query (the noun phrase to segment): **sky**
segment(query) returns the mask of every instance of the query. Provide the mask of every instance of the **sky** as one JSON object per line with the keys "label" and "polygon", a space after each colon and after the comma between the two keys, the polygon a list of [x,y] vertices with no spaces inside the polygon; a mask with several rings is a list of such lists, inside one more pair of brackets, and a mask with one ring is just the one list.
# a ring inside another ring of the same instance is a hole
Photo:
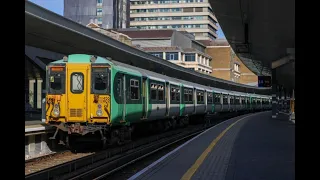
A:
{"label": "sky", "polygon": [[[49,10],[56,13],[60,15],[63,15],[64,5],[64,0],[28,0],[30,1]],[[218,24],[219,30],[217,31],[218,37],[219,38],[224,38],[225,40],[225,37],[219,25]]]}

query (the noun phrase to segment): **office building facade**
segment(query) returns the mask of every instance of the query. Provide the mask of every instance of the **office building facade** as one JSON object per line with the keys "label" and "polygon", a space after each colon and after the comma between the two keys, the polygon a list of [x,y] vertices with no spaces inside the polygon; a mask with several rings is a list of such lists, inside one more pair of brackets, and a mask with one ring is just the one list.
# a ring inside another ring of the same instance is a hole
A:
{"label": "office building facade", "polygon": [[130,0],[130,28],[147,29],[145,30],[154,29],[173,29],[186,31],[194,35],[196,40],[203,40],[216,39],[218,27],[217,26],[217,20],[208,1],[209,0]]}
{"label": "office building facade", "polygon": [[135,47],[141,50],[149,53],[155,56],[188,69],[190,69],[204,74],[208,74],[212,73],[212,68],[210,65],[211,57],[205,53],[205,46],[199,42],[195,40],[193,36],[188,33],[183,31],[169,30],[127,30],[123,29],[118,32],[125,34],[131,38],[132,44]]}
{"label": "office building facade", "polygon": [[128,28],[130,23],[129,19],[130,1],[128,0],[64,0],[64,17],[65,17],[81,24],[86,25],[90,23],[94,23],[99,25],[100,27],[108,29],[113,28]]}

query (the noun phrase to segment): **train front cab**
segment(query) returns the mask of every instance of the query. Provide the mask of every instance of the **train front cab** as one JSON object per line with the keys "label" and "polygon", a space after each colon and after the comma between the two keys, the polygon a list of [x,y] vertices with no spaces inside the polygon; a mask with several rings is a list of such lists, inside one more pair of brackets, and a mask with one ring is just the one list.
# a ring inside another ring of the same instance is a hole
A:
{"label": "train front cab", "polygon": [[[68,63],[67,56],[63,59],[65,63],[53,63],[48,66],[47,71],[48,82],[47,85],[46,110],[46,122],[56,126],[63,131],[67,131],[71,134],[74,133],[83,135],[89,132],[95,131],[98,129],[88,129],[86,125],[97,124],[110,124],[110,79],[109,81],[110,73],[109,65],[105,64],[95,65],[91,66],[91,62],[85,63]],[[77,56],[75,55],[68,57],[72,60],[77,60]]]}

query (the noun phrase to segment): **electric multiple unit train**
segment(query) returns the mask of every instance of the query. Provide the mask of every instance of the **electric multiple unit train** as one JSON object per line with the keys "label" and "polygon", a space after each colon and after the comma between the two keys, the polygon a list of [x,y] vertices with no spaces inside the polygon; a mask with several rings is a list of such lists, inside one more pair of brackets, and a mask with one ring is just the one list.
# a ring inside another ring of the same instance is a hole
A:
{"label": "electric multiple unit train", "polygon": [[46,122],[47,124],[58,127],[54,137],[59,133],[66,145],[70,146],[76,137],[80,137],[89,134],[95,134],[102,139],[103,145],[113,143],[123,143],[131,138],[131,134],[135,126],[147,123],[161,123],[166,127],[180,125],[187,125],[190,117],[197,115],[203,116],[207,114],[234,112],[250,112],[259,110],[267,110],[271,108],[271,97],[264,95],[250,94],[209,87],[186,81],[177,79],[118,62],[105,58],[82,54],[73,54],[60,60],[51,62],[47,67]]}

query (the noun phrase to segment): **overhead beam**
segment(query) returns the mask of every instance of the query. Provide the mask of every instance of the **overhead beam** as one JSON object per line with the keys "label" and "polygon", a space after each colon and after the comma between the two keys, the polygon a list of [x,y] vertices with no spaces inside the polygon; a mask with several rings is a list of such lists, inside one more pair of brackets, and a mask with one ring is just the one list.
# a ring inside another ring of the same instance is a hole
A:
{"label": "overhead beam", "polygon": [[272,64],[272,69],[275,69],[286,64],[287,64],[292,61],[295,60],[295,56],[294,54],[290,54],[290,55],[284,57],[276,61],[273,61]]}

